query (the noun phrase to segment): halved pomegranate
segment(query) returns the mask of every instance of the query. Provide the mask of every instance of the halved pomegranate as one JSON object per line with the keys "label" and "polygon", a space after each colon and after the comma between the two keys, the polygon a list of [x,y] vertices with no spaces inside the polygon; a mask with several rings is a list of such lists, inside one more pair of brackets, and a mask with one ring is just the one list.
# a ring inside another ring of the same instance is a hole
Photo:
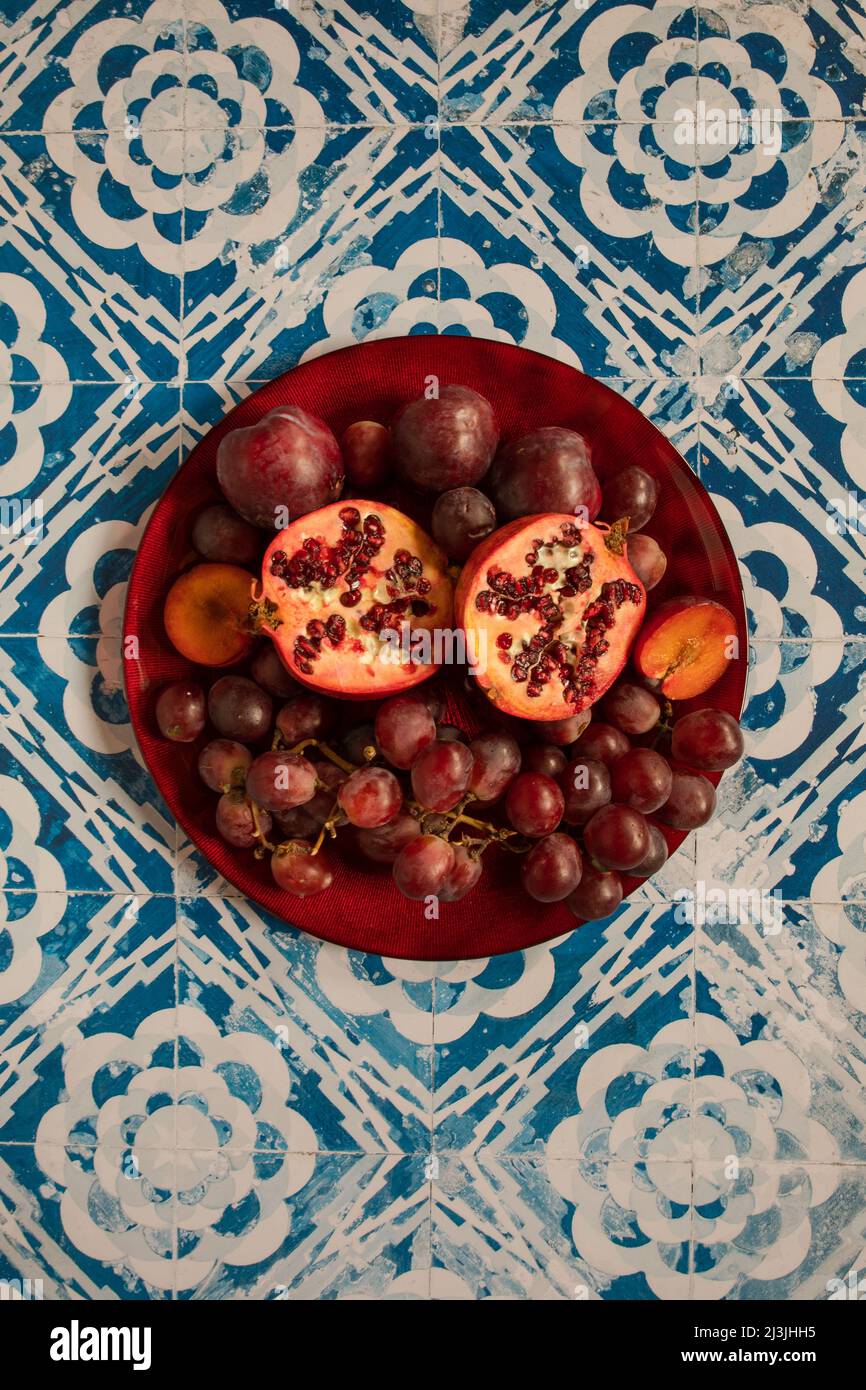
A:
{"label": "halved pomegranate", "polygon": [[576,524],[573,516],[553,513],[515,520],[478,545],[463,570],[456,591],[455,617],[466,633],[466,644],[477,680],[491,702],[503,711],[530,720],[560,720],[581,711],[598,699],[620,673],[645,614],[646,590],[625,557],[622,529]]}
{"label": "halved pomegranate", "polygon": [[259,616],[291,674],[309,688],[350,698],[383,698],[413,687],[430,676],[451,646],[435,634],[450,633],[454,599],[445,556],[422,529],[400,511],[381,503],[355,499],[336,503],[299,518],[275,538],[265,553]]}

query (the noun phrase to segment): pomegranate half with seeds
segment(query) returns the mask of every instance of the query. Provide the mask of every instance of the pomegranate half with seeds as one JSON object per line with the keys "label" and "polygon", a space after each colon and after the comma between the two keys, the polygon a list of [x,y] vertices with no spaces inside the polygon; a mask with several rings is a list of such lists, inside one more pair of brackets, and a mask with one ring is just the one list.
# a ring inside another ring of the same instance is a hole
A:
{"label": "pomegranate half with seeds", "polygon": [[453,592],[445,555],[416,523],[394,508],[381,503],[354,499],[333,504],[297,519],[274,539],[264,557],[258,615],[290,673],[309,688],[349,698],[384,698],[415,686],[433,673],[445,647],[437,632],[450,631],[453,617]]}
{"label": "pomegranate half with seeds", "polygon": [[621,528],[576,524],[573,515],[543,514],[511,522],[478,545],[461,573],[455,600],[455,620],[463,627],[477,682],[498,709],[528,720],[561,720],[580,712],[598,699],[616,678],[625,663],[646,611],[646,591],[626,558]]}

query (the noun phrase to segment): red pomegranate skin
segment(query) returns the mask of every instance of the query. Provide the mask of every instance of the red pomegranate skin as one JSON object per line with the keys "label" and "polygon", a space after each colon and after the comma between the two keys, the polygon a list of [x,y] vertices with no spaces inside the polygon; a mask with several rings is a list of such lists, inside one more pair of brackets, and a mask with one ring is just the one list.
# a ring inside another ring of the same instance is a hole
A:
{"label": "red pomegranate skin", "polygon": [[501,518],[505,521],[542,513],[570,513],[576,516],[586,509],[586,520],[593,521],[600,511],[602,496],[600,483],[593,469],[589,444],[578,432],[562,427],[551,426],[540,428],[504,446],[496,457],[488,479],[489,489]]}
{"label": "red pomegranate skin", "polygon": [[228,501],[248,522],[267,530],[282,529],[291,521],[338,499],[344,486],[344,465],[337,440],[326,423],[293,404],[275,408],[254,425],[233,430],[220,441],[217,457],[217,475],[220,486]]}
{"label": "red pomegranate skin", "polygon": [[430,492],[443,492],[457,487],[474,485],[488,470],[499,440],[499,425],[492,407],[485,397],[465,386],[444,385],[436,398],[421,397],[404,405],[397,414],[392,426],[392,450],[395,467],[399,475],[416,487]]}

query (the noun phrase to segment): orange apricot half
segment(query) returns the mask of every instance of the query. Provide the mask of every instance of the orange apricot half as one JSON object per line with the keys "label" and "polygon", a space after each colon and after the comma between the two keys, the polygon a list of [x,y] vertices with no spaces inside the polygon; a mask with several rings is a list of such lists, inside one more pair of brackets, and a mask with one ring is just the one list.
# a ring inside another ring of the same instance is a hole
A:
{"label": "orange apricot half", "polygon": [[175,648],[190,661],[209,667],[230,666],[248,654],[255,639],[250,622],[251,590],[256,581],[253,575],[240,567],[225,563],[202,563],[185,572],[172,585],[165,602],[164,619],[167,635]]}
{"label": "orange apricot half", "polygon": [[722,605],[712,600],[690,596],[672,599],[661,605],[647,620],[638,636],[632,657],[637,668],[651,686],[669,699],[684,700],[702,694],[717,682],[738,653],[737,626],[733,615]]}

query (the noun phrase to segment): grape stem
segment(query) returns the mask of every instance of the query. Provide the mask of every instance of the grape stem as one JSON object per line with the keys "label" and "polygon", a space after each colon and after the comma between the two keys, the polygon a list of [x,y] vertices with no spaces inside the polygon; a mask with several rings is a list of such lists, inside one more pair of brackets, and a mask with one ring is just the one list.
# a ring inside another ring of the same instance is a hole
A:
{"label": "grape stem", "polygon": [[[348,774],[358,770],[356,765],[344,759],[325,743],[313,738],[308,738],[293,746],[289,751],[293,753],[298,753],[311,746],[318,748],[329,760]],[[275,738],[275,748],[283,744],[278,732]]]}
{"label": "grape stem", "polygon": [[337,837],[337,825],[345,823],[345,818],[340,811],[339,803],[336,798],[330,812],[322,827],[316,840],[309,852],[311,856],[315,856],[321,848],[327,834],[333,839]]}
{"label": "grape stem", "polygon": [[261,828],[261,824],[259,818],[259,807],[251,798],[247,798],[250,807],[254,825],[254,832],[259,843],[255,851],[256,857],[261,858],[266,849],[273,852],[275,846],[267,840]]}
{"label": "grape stem", "polygon": [[[483,833],[484,840],[470,839],[470,843],[479,844],[485,849],[489,843],[497,843],[503,848],[516,853],[527,852],[531,846],[523,840],[517,831],[502,827],[497,827],[491,823],[464,814],[464,808],[473,798],[466,795],[450,812],[444,813],[435,812],[413,800],[406,803],[408,811],[420,822],[422,829],[426,834],[425,823],[432,818],[447,820],[447,825],[441,837],[448,840],[453,830],[459,825],[467,825]],[[521,841],[519,845],[508,843],[513,839]]]}

